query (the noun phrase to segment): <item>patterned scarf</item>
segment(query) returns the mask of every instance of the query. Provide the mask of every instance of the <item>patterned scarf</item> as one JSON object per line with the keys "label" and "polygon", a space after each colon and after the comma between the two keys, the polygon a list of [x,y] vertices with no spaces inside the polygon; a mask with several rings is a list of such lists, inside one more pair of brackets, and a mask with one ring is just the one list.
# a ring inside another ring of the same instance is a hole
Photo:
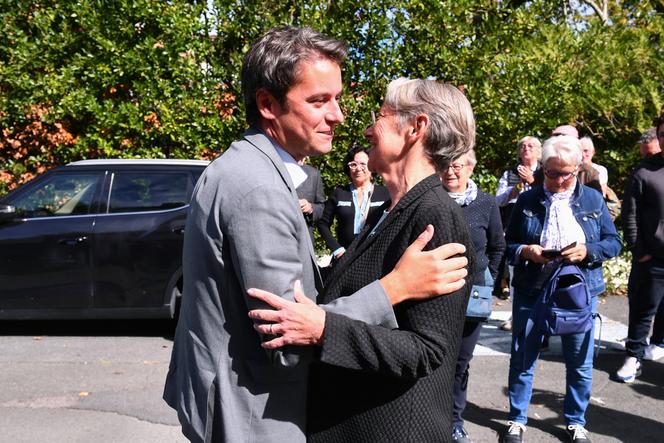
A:
{"label": "patterned scarf", "polygon": [[540,241],[542,247],[546,249],[554,249],[559,250],[576,241],[578,245],[586,242],[584,231],[577,221],[572,211],[570,204],[574,191],[575,187],[568,191],[556,193],[552,193],[547,189],[545,184],[544,191],[547,198],[544,204],[547,208],[545,221]]}
{"label": "patterned scarf", "polygon": [[459,205],[463,207],[468,205],[474,201],[477,197],[478,191],[477,185],[469,177],[467,184],[466,190],[462,192],[458,193],[452,192],[448,192],[449,196]]}

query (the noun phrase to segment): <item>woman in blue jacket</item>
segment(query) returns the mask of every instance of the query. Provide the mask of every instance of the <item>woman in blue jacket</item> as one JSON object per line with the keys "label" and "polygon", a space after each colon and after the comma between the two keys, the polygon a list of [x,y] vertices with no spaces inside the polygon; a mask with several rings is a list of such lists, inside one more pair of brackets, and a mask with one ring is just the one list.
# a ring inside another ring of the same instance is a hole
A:
{"label": "woman in blue jacket", "polygon": [[[508,260],[514,267],[513,335],[509,375],[509,395],[510,405],[508,428],[501,441],[509,443],[521,442],[527,420],[527,409],[530,402],[534,372],[542,339],[541,335],[531,332],[516,352],[515,341],[524,329],[533,306],[539,294],[534,288],[542,271],[557,263],[543,255],[544,250],[559,250],[576,243],[561,253],[560,259],[575,264],[583,271],[592,299],[593,312],[597,311],[597,295],[605,290],[601,263],[619,254],[621,242],[601,194],[595,190],[579,183],[577,175],[582,159],[582,153],[578,139],[568,136],[557,136],[549,139],[544,143],[542,157],[544,183],[522,194],[515,204],[506,234]],[[560,336],[566,365],[566,393],[563,407],[566,429],[572,442],[591,442],[585,427],[585,413],[591,393],[593,357],[593,329],[585,333]]]}

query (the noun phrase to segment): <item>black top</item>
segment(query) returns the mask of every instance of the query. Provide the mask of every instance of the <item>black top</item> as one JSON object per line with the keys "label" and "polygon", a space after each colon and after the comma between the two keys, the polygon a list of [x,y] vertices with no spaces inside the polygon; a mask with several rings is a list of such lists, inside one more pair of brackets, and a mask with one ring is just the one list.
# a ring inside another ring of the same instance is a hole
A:
{"label": "black top", "polygon": [[658,259],[664,258],[664,157],[660,155],[652,155],[641,162],[634,171],[626,187],[622,207],[622,224],[626,243],[636,259],[649,254]]}
{"label": "black top", "polygon": [[[335,188],[327,200],[321,217],[317,224],[318,229],[329,248],[334,251],[341,247],[348,248],[355,237],[354,230],[354,220],[356,208],[352,197],[351,184]],[[386,187],[379,185],[374,185],[374,189],[370,199],[370,204],[369,211],[365,225],[373,225],[381,216],[384,210],[389,206],[390,197]],[[331,232],[331,226],[336,216],[337,221],[336,230],[336,239]]]}
{"label": "black top", "polygon": [[[341,315],[327,313],[320,362],[311,366],[309,387],[308,442],[418,442],[449,441],[452,433],[451,423],[454,374],[469,293],[469,284],[452,294],[421,301],[401,303],[393,308],[400,328],[394,330],[357,321]],[[390,272],[406,249],[430,223],[435,227],[434,237],[427,247],[432,248],[451,242],[464,243],[468,252],[470,270],[474,264],[474,257],[467,225],[460,207],[449,197],[436,174],[419,183],[407,193],[370,236],[371,226],[366,226],[333,270],[318,301],[323,304],[350,294]]]}
{"label": "black top", "polygon": [[476,260],[475,271],[475,280],[473,284],[484,285],[484,271],[488,267],[492,277],[495,281],[501,260],[505,250],[505,242],[499,209],[495,197],[479,190],[476,199],[468,205],[462,207],[465,216],[470,228],[470,233],[474,247]]}
{"label": "black top", "polygon": [[314,242],[314,236],[313,231],[315,224],[321,217],[324,209],[325,201],[324,189],[320,173],[315,167],[308,165],[301,166],[308,178],[295,189],[299,199],[306,199],[311,204],[313,212],[308,214],[303,214],[308,227],[312,243]]}

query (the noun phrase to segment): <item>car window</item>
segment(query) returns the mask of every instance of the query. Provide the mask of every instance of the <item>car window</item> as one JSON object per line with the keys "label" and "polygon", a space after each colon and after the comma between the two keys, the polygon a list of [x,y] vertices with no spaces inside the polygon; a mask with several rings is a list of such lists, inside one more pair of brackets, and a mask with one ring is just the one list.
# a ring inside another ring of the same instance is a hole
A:
{"label": "car window", "polygon": [[90,213],[92,203],[96,186],[99,180],[99,174],[55,174],[41,181],[11,201],[16,208],[18,213],[25,217],[65,216],[72,215],[81,215]]}
{"label": "car window", "polygon": [[109,212],[135,212],[170,209],[184,206],[187,202],[187,189],[189,181],[189,172],[175,173],[155,173],[147,172],[125,173],[121,172],[114,174],[109,205]]}

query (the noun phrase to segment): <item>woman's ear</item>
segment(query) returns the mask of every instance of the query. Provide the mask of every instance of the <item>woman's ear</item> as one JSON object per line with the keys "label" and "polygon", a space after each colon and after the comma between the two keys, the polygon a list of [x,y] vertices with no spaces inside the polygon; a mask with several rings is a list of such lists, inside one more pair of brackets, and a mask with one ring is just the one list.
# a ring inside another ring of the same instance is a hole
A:
{"label": "woman's ear", "polygon": [[422,132],[426,131],[429,125],[429,117],[425,114],[421,114],[417,117],[416,121],[416,125],[417,131]]}
{"label": "woman's ear", "polygon": [[409,131],[409,138],[412,138],[413,141],[421,140],[424,136],[427,130],[430,123],[429,117],[425,114],[419,114],[416,118]]}

